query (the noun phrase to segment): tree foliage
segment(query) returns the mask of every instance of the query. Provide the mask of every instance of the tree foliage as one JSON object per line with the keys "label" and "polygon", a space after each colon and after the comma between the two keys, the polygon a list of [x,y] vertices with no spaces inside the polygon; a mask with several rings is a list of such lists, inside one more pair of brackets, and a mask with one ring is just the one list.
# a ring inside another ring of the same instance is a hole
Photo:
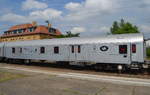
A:
{"label": "tree foliage", "polygon": [[114,34],[120,34],[133,33],[139,33],[138,27],[131,24],[132,23],[126,22],[125,22],[122,18],[120,22],[114,21],[114,22],[111,28],[111,33]]}
{"label": "tree foliage", "polygon": [[146,53],[147,57],[149,57],[150,59],[150,48],[146,48]]}
{"label": "tree foliage", "polygon": [[79,37],[80,35],[80,33],[71,33],[71,31],[67,31],[66,34],[63,34],[56,37],[58,38],[62,38],[75,37]]}

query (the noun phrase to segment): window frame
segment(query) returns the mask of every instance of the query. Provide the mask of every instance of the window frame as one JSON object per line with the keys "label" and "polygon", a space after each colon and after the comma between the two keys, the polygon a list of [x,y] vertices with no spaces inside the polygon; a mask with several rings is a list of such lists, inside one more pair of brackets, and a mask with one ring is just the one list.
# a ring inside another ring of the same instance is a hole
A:
{"label": "window frame", "polygon": [[55,46],[54,49],[54,54],[59,54],[59,46]]}
{"label": "window frame", "polygon": [[136,53],[137,49],[136,51],[136,44],[132,44],[132,53]]}
{"label": "window frame", "polygon": [[19,28],[18,33],[22,33],[22,29],[20,29]]}
{"label": "window frame", "polygon": [[72,53],[76,52],[75,51],[74,49],[75,49],[73,45],[72,44],[71,49]]}
{"label": "window frame", "polygon": [[40,53],[43,54],[45,53],[45,47],[43,46],[41,47],[40,48]]}
{"label": "window frame", "polygon": [[19,52],[22,53],[22,48],[21,49],[20,47]]}
{"label": "window frame", "polygon": [[128,45],[124,44],[125,45],[119,45],[119,54],[127,54],[128,52]]}
{"label": "window frame", "polygon": [[16,51],[14,47],[12,47],[12,52],[14,55]]}
{"label": "window frame", "polygon": [[78,45],[78,53],[81,53],[81,47],[82,46]]}

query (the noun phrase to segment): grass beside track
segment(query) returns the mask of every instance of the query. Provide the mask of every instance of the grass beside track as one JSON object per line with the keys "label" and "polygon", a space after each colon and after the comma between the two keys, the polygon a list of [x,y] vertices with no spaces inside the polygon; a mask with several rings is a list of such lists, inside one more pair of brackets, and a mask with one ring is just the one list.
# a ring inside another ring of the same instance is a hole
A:
{"label": "grass beside track", "polygon": [[0,83],[3,82],[10,80],[19,78],[26,77],[26,75],[13,73],[8,72],[0,70]]}

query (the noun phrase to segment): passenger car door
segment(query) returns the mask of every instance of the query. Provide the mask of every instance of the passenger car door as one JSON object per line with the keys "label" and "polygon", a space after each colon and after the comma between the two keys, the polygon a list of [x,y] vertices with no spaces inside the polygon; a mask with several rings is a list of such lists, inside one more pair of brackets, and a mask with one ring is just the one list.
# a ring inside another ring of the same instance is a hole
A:
{"label": "passenger car door", "polygon": [[70,61],[77,61],[80,56],[79,56],[81,52],[81,45],[71,45],[70,48],[70,52],[69,57]]}

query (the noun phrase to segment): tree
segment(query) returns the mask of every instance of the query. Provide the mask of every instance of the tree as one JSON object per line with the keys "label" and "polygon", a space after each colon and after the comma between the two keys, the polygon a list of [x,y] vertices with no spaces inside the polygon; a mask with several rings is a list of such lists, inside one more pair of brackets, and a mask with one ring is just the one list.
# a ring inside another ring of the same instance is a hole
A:
{"label": "tree", "polygon": [[65,36],[65,34],[64,34],[57,36],[57,38],[61,38],[74,37],[79,37],[80,35],[80,33],[76,33],[74,34],[70,32],[72,31],[67,31]]}
{"label": "tree", "polygon": [[66,33],[66,37],[79,37],[80,33],[76,33],[74,34],[70,32],[72,31],[67,31]]}
{"label": "tree", "polygon": [[132,23],[126,22],[125,22],[122,18],[120,22],[114,21],[113,25],[112,25],[111,29],[110,29],[112,34],[120,34],[133,33],[139,33],[138,27],[131,24]]}

